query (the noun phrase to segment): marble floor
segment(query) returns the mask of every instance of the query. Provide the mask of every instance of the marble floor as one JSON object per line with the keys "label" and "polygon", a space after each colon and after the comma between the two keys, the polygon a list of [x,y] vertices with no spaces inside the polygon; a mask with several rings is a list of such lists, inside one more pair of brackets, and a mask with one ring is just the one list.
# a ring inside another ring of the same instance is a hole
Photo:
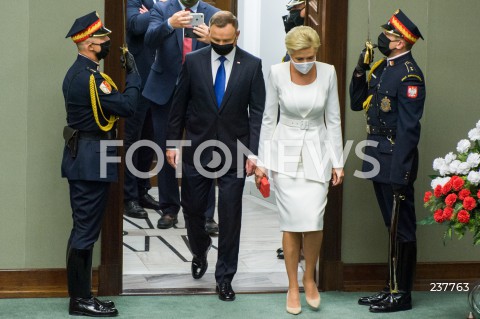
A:
{"label": "marble floor", "polygon": [[[214,290],[215,285],[214,272],[217,255],[217,249],[218,237],[212,237],[213,245],[208,256],[209,267],[204,277],[195,281],[190,274],[191,257],[183,216],[181,211],[178,216],[179,222],[174,228],[163,230],[155,228],[160,214],[153,210],[147,210],[149,218],[144,220],[124,217],[123,225],[124,229],[123,266],[123,293],[135,294],[162,293],[189,293],[210,292]],[[285,291],[288,283],[283,260],[277,258],[276,250],[281,246],[281,235],[276,208],[272,201],[266,201],[249,192],[247,186],[243,198],[243,216],[238,271],[232,283],[235,290],[241,292]],[[151,195],[156,197],[156,189],[151,189]],[[300,279],[303,266],[299,263]]]}

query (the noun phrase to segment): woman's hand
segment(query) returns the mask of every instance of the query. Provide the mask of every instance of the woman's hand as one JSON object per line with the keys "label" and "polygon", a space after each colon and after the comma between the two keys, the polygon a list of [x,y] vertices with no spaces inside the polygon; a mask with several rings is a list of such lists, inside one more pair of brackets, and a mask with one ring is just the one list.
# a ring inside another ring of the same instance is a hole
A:
{"label": "woman's hand", "polygon": [[332,168],[332,186],[336,186],[342,184],[344,177],[344,172],[343,168]]}
{"label": "woman's hand", "polygon": [[[260,183],[263,177],[266,176],[265,169],[266,168],[259,167],[257,166],[255,170],[255,183],[258,190],[260,187]],[[268,180],[268,177],[267,178]]]}

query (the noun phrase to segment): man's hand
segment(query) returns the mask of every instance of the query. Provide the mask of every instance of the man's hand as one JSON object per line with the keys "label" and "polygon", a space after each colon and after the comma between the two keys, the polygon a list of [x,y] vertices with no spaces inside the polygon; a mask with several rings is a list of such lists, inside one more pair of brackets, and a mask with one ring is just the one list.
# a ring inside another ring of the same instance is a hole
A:
{"label": "man's hand", "polygon": [[364,48],[361,52],[361,53],[358,60],[357,65],[354,70],[358,73],[356,74],[363,74],[367,71],[370,70],[370,64],[373,60],[373,52],[372,50],[372,55],[369,61],[369,63],[365,63],[366,48]]}
{"label": "man's hand", "polygon": [[256,166],[256,161],[251,159],[247,159],[245,168],[246,170],[247,176],[250,176],[254,174]]}
{"label": "man's hand", "polygon": [[191,25],[192,18],[189,12],[190,11],[181,10],[172,15],[168,20],[170,24],[174,29],[190,27]]}
{"label": "man's hand", "polygon": [[[259,167],[257,166],[255,170],[255,182],[257,189],[260,189],[260,184],[263,177],[266,176],[265,168]],[[268,177],[267,178],[268,180]]]}
{"label": "man's hand", "polygon": [[142,3],[142,5],[139,9],[139,13],[142,14],[147,13],[149,11]]}
{"label": "man's hand", "polygon": [[193,27],[193,32],[200,38],[197,38],[197,41],[204,42],[202,43],[210,44],[209,29],[208,27],[205,23],[201,24],[201,25]]}
{"label": "man's hand", "polygon": [[343,169],[339,168],[333,168],[332,171],[332,186],[336,186],[342,184],[344,177],[344,173]]}
{"label": "man's hand", "polygon": [[176,169],[177,167],[178,162],[179,154],[177,149],[168,149],[166,152],[166,158],[169,165]]}
{"label": "man's hand", "polygon": [[123,68],[125,68],[128,74],[133,73],[137,73],[138,75],[138,70],[136,66],[135,60],[133,56],[128,50],[121,48],[119,49],[123,52],[122,53],[120,57],[120,61]]}

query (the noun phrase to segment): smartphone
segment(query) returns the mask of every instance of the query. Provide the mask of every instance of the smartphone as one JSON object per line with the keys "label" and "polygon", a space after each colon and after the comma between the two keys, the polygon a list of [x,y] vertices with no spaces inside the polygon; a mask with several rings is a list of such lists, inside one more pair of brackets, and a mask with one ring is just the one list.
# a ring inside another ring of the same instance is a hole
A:
{"label": "smartphone", "polygon": [[[203,24],[204,22],[204,14],[202,13],[190,13],[190,14],[192,18],[191,25],[194,26],[198,26]],[[184,31],[184,36],[186,37],[193,38],[197,38],[200,36],[198,36],[193,32],[193,28],[185,28]]]}

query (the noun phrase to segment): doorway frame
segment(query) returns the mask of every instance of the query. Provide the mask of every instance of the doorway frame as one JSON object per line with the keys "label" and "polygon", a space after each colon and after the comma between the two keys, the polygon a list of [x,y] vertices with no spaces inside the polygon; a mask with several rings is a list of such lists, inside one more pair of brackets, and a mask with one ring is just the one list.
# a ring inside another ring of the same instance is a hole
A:
{"label": "doorway frame", "polygon": [[[345,72],[346,62],[347,16],[348,0],[307,0],[307,24],[315,28],[320,36],[322,44],[318,57],[320,61],[326,62],[334,65],[337,73],[342,123],[342,132],[344,128],[345,98]],[[119,182],[111,184],[108,203],[102,230],[101,241],[101,261],[98,271],[99,280],[98,289],[98,295],[121,295],[123,290],[123,175],[124,165],[123,160],[119,167]],[[325,216],[325,225],[323,249],[320,259],[318,277],[318,285],[321,290],[341,290],[343,286],[343,264],[341,260],[341,241],[343,188],[340,186],[330,191]],[[123,4],[126,8],[126,0],[105,0],[105,24],[114,31],[110,36],[113,48],[120,47],[124,43]],[[112,50],[104,65],[105,73],[110,75],[123,91],[125,82],[125,71],[119,67],[120,50]],[[232,13],[237,14],[238,0],[218,0],[207,2],[220,8],[232,8]],[[118,127],[118,136],[123,139],[123,121],[121,120]],[[120,147],[119,155],[124,156],[124,150]]]}

